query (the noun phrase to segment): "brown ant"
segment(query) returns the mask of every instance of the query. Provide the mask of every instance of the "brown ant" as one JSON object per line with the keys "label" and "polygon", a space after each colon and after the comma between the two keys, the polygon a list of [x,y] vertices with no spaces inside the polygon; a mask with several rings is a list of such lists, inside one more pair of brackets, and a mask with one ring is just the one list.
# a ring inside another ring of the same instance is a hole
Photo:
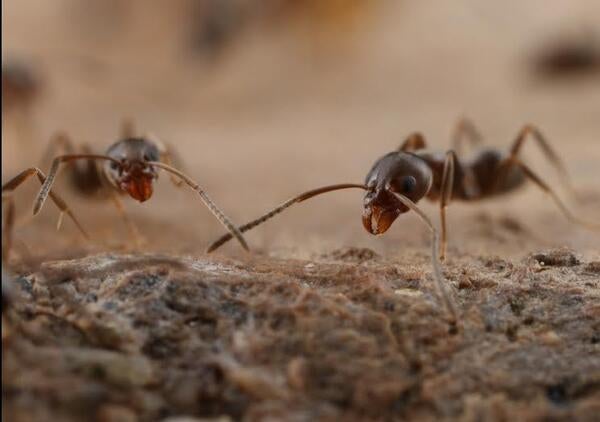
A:
{"label": "brown ant", "polygon": [[[62,148],[67,154],[55,156],[48,175],[45,179],[34,204],[33,212],[35,216],[40,210],[51,191],[52,186],[62,163],[69,163],[73,180],[80,191],[87,193],[102,191],[109,195],[138,245],[140,238],[136,227],[126,214],[118,194],[125,194],[142,203],[152,196],[154,183],[158,177],[158,169],[169,173],[174,184],[179,187],[184,183],[197,192],[203,202],[218,220],[240,243],[248,251],[247,244],[239,231],[196,182],[179,170],[171,166],[174,156],[160,140],[147,136],[134,136],[132,123],[124,120],[122,128],[121,138],[107,149],[106,154],[90,154],[90,149],[84,146],[81,153],[77,153],[74,145],[65,133],[59,134],[51,142],[49,152],[53,152],[55,148]],[[101,169],[96,165],[98,161],[102,162]],[[36,169],[37,175],[43,174]],[[73,164],[84,164],[78,166]]]}
{"label": "brown ant", "polygon": [[[471,160],[459,160],[457,153],[461,151],[462,141],[467,138],[473,144],[481,144],[481,137],[472,123],[466,119],[461,119],[457,125],[453,138],[454,149],[445,153],[427,151],[425,138],[419,133],[414,133],[407,137],[398,150],[389,153],[377,160],[368,174],[364,184],[342,184],[323,187],[303,193],[283,203],[259,218],[239,227],[240,232],[245,232],[268,220],[293,205],[321,194],[342,189],[357,188],[365,190],[362,219],[363,225],[369,233],[376,235],[386,232],[398,216],[412,209],[430,229],[433,235],[433,251],[432,256],[436,282],[448,306],[452,310],[450,302],[441,285],[441,272],[438,261],[438,247],[441,260],[445,259],[447,234],[445,212],[451,200],[473,201],[498,196],[514,190],[525,183],[527,179],[549,194],[568,219],[575,223],[596,228],[600,226],[584,222],[573,215],[550,187],[526,165],[518,157],[526,139],[534,139],[540,146],[546,157],[561,174],[563,182],[571,189],[565,168],[560,159],[537,128],[531,125],[524,126],[519,132],[507,154],[492,148],[482,148]],[[440,203],[441,225],[441,241],[439,245],[437,232],[426,215],[415,204],[424,197]],[[215,250],[232,238],[227,233],[210,245],[207,252]]]}

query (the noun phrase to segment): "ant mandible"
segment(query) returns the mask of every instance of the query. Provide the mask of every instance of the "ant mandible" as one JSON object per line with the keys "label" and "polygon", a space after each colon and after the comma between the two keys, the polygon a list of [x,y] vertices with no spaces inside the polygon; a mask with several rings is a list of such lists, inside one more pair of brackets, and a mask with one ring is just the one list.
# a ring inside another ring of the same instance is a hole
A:
{"label": "ant mandible", "polygon": [[[70,165],[72,180],[80,191],[88,194],[102,191],[109,194],[135,241],[139,244],[140,237],[136,227],[126,214],[118,194],[126,194],[140,202],[148,201],[153,193],[153,185],[158,177],[158,169],[168,172],[174,185],[180,186],[184,183],[197,192],[203,202],[217,219],[242,246],[245,250],[249,250],[242,234],[199,185],[188,176],[171,165],[174,158],[173,154],[160,140],[149,135],[135,136],[132,122],[126,119],[122,124],[121,139],[111,145],[104,154],[92,154],[89,147],[83,146],[80,153],[76,153],[75,147],[67,135],[63,133],[56,136],[51,142],[48,156],[57,148],[62,148],[67,154],[55,156],[47,177],[37,169],[26,174],[24,178],[37,173],[43,183],[34,203],[33,214],[36,215],[41,209],[49,194],[52,198],[51,188],[62,163],[77,164],[76,161],[85,161],[83,166]],[[97,161],[104,162],[100,169],[96,165]],[[13,184],[19,185],[22,181]]]}

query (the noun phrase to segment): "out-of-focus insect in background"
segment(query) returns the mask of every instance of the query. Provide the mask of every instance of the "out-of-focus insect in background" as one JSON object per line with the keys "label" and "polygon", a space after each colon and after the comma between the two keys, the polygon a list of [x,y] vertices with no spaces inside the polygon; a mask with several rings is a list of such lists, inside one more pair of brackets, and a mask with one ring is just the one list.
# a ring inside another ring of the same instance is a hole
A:
{"label": "out-of-focus insect in background", "polygon": [[[199,181],[235,222],[245,222],[296,193],[327,183],[361,182],[375,158],[397,147],[408,133],[420,130],[434,149],[450,148],[451,130],[459,117],[467,116],[477,124],[487,144],[507,149],[523,124],[532,123],[541,129],[563,158],[580,194],[570,205],[582,215],[593,215],[600,204],[598,163],[600,159],[600,33],[600,4],[593,0],[548,3],[540,0],[493,2],[466,0],[452,2],[371,0],[62,0],[58,1],[24,0],[3,3],[2,90],[2,177],[4,182],[26,167],[39,166],[46,172],[51,162],[43,160],[51,135],[64,130],[77,145],[88,144],[99,154],[118,139],[121,120],[132,117],[137,132],[155,134],[174,147],[184,162],[185,171]],[[583,250],[597,248],[597,235],[572,227],[542,194],[533,188],[506,198],[475,205],[452,205],[448,215],[453,247],[466,251],[483,249],[493,253],[514,253],[518,246],[572,244]],[[340,192],[289,212],[273,224],[249,235],[257,246],[274,250],[294,249],[300,256],[328,245],[352,244],[387,251],[421,245],[426,237],[408,216],[380,240],[366,234],[360,224],[361,193]],[[199,251],[222,230],[190,191],[174,189],[161,178],[153,201],[141,205],[132,201],[125,204],[152,249]],[[29,186],[15,193],[16,235],[33,254],[88,248],[68,221],[58,235],[54,230],[55,210],[47,206],[42,214],[31,219],[31,205],[39,185],[32,179]],[[55,186],[96,239],[113,244],[126,243],[125,228],[111,207],[72,188],[65,174]],[[557,176],[534,147],[526,147],[527,162],[559,187]],[[438,212],[434,206],[425,206],[429,213]]]}

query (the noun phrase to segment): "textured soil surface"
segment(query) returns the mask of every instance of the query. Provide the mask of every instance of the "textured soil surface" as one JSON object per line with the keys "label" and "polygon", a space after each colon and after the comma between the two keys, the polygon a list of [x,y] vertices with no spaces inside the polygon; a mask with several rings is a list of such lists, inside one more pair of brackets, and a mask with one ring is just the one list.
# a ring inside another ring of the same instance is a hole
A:
{"label": "textured soil surface", "polygon": [[[4,266],[12,283],[12,307],[3,317],[3,419],[7,421],[184,421],[188,417],[228,420],[333,420],[597,421],[600,414],[600,234],[571,225],[547,196],[530,184],[512,195],[471,204],[453,203],[448,208],[449,249],[444,274],[461,315],[458,331],[452,329],[434,291],[428,234],[414,214],[402,215],[383,236],[371,236],[361,227],[362,193],[344,190],[300,204],[246,235],[253,252],[245,255],[233,241],[211,256],[202,252],[223,230],[190,189],[174,189],[162,174],[151,199],[141,204],[125,197],[124,205],[146,241],[136,252],[112,204],[77,190],[63,171],[55,186],[93,237],[93,243],[84,243],[68,218],[57,233],[55,208],[49,204],[33,219],[30,212],[37,182],[29,181],[14,194],[17,218],[14,248]],[[481,131],[485,145],[507,150],[524,123],[537,125],[566,164],[577,192],[577,199],[565,192],[556,173],[535,143],[527,140],[522,157],[581,218],[598,221],[600,214],[600,95],[598,47],[588,29],[600,28],[600,2],[593,0],[552,1],[542,0],[371,1],[378,6],[358,11],[358,24],[344,36],[328,36],[317,23],[249,25],[221,55],[207,58],[190,46],[190,0],[53,0],[21,0],[2,3],[2,58],[27,64],[40,76],[40,93],[26,116],[2,115],[2,182],[33,165],[49,168],[41,159],[52,135],[61,130],[99,154],[117,140],[121,118],[134,117],[139,133],[151,132],[175,147],[183,162],[182,168],[203,187],[232,220],[241,225],[300,192],[335,183],[361,183],[375,160],[398,146],[409,132],[421,131],[432,149],[444,151],[451,147],[451,131],[459,115],[470,117]],[[556,66],[547,58],[556,42],[573,38],[578,51],[559,55]],[[422,201],[418,203],[438,227],[438,205]]]}
{"label": "textured soil surface", "polygon": [[97,255],[79,260],[46,262],[38,272],[16,279],[15,305],[8,318],[9,337],[4,340],[3,387],[5,420],[81,420],[156,420],[178,416],[219,417],[250,420],[438,420],[444,418],[467,420],[595,420],[600,412],[600,262],[583,262],[568,249],[539,253],[517,262],[482,256],[458,260],[444,270],[462,315],[458,333],[451,330],[432,292],[430,270],[420,262],[389,262],[370,250],[348,248],[309,261],[272,259],[258,256],[240,260],[211,257],[188,258],[157,255]]}

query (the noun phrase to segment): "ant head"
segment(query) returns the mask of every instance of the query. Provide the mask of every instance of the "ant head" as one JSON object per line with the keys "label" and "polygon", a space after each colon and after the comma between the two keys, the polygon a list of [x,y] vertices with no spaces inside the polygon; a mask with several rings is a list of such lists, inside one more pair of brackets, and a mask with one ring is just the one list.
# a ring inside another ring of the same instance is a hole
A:
{"label": "ant head", "polygon": [[106,154],[117,161],[108,161],[105,165],[105,172],[112,183],[120,189],[126,192],[133,198],[141,202],[148,200],[152,196],[153,190],[153,182],[158,176],[156,169],[147,162],[160,161],[160,154],[158,149],[155,144],[143,138],[129,138],[120,141],[112,145]]}
{"label": "ant head", "polygon": [[427,194],[431,187],[433,179],[432,171],[422,159],[413,154],[401,152],[392,152],[379,159],[368,174],[365,183],[369,190],[364,199],[364,206],[362,218],[363,225],[368,232],[375,235],[385,233],[399,215],[408,211],[407,207],[398,200],[394,193],[401,194],[416,203]]}

